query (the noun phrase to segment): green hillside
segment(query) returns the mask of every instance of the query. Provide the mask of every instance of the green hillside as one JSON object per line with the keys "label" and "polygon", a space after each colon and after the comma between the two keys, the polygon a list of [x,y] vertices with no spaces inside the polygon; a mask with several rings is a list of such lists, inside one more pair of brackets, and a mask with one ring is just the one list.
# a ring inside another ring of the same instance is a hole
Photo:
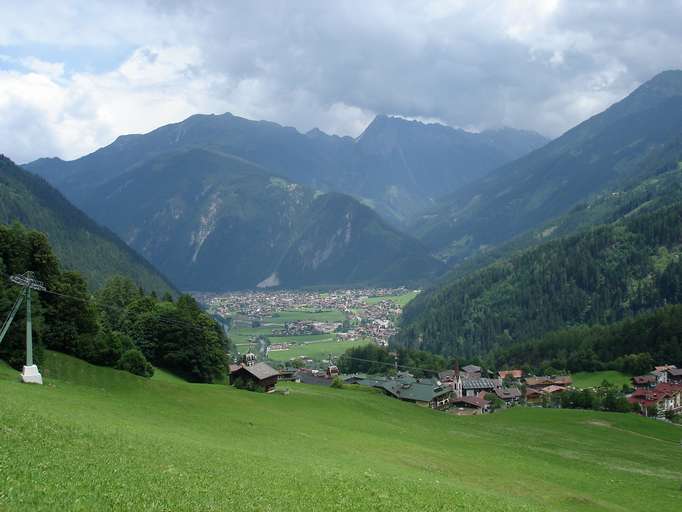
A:
{"label": "green hillside", "polygon": [[679,500],[682,475],[679,428],[632,415],[562,410],[518,409],[481,417],[456,417],[412,406],[368,391],[327,389],[319,386],[289,385],[290,394],[263,395],[216,385],[189,384],[161,378],[146,380],[110,369],[93,367],[66,356],[48,352],[45,387],[18,384],[15,371],[0,365],[0,408],[2,415],[0,462],[3,484],[0,488],[0,510],[221,510],[264,511],[309,510],[312,505],[326,510],[447,511],[629,511],[666,509]]}
{"label": "green hillside", "polygon": [[471,357],[524,340],[539,337],[546,332],[577,324],[605,324],[670,303],[682,303],[682,263],[681,259],[682,205],[679,203],[653,212],[630,216],[619,222],[595,228],[580,234],[545,243],[496,262],[480,270],[456,279],[412,301],[404,310],[403,329],[397,341],[401,344],[445,354]]}
{"label": "green hillside", "polygon": [[114,275],[125,275],[147,290],[153,290],[160,294],[167,292],[175,293],[174,286],[145,260],[127,246],[110,231],[98,225],[70,203],[55,189],[44,180],[27,172],[15,165],[8,159],[0,154],[0,223],[9,223],[17,221],[30,228],[46,233],[51,244],[65,269],[78,270],[87,280],[91,288],[97,288]]}

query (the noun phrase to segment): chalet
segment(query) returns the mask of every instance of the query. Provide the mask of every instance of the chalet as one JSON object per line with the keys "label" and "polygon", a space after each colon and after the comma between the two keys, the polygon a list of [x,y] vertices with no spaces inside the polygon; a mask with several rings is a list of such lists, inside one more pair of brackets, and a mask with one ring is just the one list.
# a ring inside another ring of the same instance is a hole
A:
{"label": "chalet", "polygon": [[476,365],[467,365],[461,368],[462,374],[462,379],[480,379],[482,375],[482,368]]}
{"label": "chalet", "polygon": [[561,393],[567,390],[567,388],[563,386],[552,384],[541,389],[541,392],[546,395],[553,395],[551,394]]}
{"label": "chalet", "polygon": [[515,387],[498,387],[494,389],[494,392],[499,399],[505,402],[506,405],[509,406],[519,402],[521,397],[521,393],[519,389]]}
{"label": "chalet", "polygon": [[662,366],[655,366],[652,374],[656,376],[657,382],[662,383],[668,383],[668,380],[671,370],[677,370],[676,365],[664,365]]}
{"label": "chalet", "polygon": [[470,411],[468,414],[482,414],[489,411],[490,402],[477,396],[463,396],[461,397],[453,397],[450,401],[450,405],[457,410],[456,414],[465,414]]}
{"label": "chalet", "polygon": [[261,362],[250,364],[242,364],[236,369],[230,373],[230,384],[234,385],[241,381],[246,386],[250,384],[255,387],[261,387],[267,392],[274,391],[278,378],[279,372],[268,365],[268,364]]}
{"label": "chalet", "polygon": [[526,401],[531,403],[538,402],[542,399],[543,393],[539,390],[529,387],[527,387],[525,395],[526,399]]}
{"label": "chalet", "polygon": [[657,380],[656,376],[652,374],[647,375],[635,376],[631,378],[631,383],[635,389],[652,388],[656,387]]}
{"label": "chalet", "polygon": [[556,386],[567,387],[572,385],[572,378],[569,376],[541,376],[535,377],[527,377],[525,382],[527,387],[537,389],[541,389],[552,385]]}
{"label": "chalet", "polygon": [[523,378],[524,374],[523,370],[519,369],[515,369],[511,370],[507,370],[499,371],[498,374],[499,378],[503,380],[507,378],[510,378],[514,380],[519,380]]}
{"label": "chalet", "polygon": [[653,389],[643,388],[638,389],[627,399],[631,404],[639,406],[641,414],[646,416],[650,415],[650,411],[654,410],[656,416],[661,417],[670,412],[674,414],[678,414],[682,413],[682,385],[659,382]]}

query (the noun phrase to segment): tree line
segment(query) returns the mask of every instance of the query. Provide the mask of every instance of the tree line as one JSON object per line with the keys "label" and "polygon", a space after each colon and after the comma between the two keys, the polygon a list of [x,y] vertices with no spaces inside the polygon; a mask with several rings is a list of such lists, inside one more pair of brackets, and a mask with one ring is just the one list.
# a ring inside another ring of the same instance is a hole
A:
{"label": "tree line", "polygon": [[637,216],[615,224],[598,227],[577,235],[553,241],[519,253],[457,280],[442,289],[429,292],[426,299],[408,305],[404,314],[401,333],[391,342],[396,346],[422,349],[448,356],[468,357],[481,356],[523,340],[536,339],[551,331],[577,325],[608,324],[673,303],[682,303],[682,261],[680,257],[680,243],[682,239],[682,205],[678,204],[649,214]]}
{"label": "tree line", "polygon": [[[39,365],[45,348],[70,354],[97,365],[114,367],[147,377],[152,375],[154,365],[193,382],[213,382],[225,379],[229,341],[221,327],[188,294],[175,298],[167,293],[161,298],[138,287],[129,278],[114,277],[92,295],[84,279],[79,273],[62,269],[45,235],[16,223],[0,226],[0,318],[6,318],[20,290],[9,282],[8,276],[32,270],[52,293],[33,292],[34,357]],[[25,308],[21,308],[0,348],[0,358],[19,369],[25,360]]]}
{"label": "tree line", "polygon": [[653,312],[641,314],[609,325],[579,326],[554,331],[537,338],[495,350],[484,359],[491,367],[521,367],[536,373],[552,373],[552,368],[572,372],[587,371],[616,370],[632,375],[647,374],[656,363],[668,363],[682,366],[682,305],[668,305]]}

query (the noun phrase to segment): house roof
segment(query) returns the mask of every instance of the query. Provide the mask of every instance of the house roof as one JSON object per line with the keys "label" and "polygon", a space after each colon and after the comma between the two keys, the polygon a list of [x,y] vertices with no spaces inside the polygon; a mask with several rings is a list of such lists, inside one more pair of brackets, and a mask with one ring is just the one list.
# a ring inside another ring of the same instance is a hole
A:
{"label": "house roof", "polygon": [[436,385],[432,382],[404,382],[400,380],[387,380],[377,384],[373,387],[380,387],[396,397],[405,400],[410,400],[424,402],[430,402],[436,398],[450,393],[452,389],[448,386],[440,386]]}
{"label": "house roof", "polygon": [[667,371],[670,375],[675,376],[682,376],[682,368],[669,368]]}
{"label": "house roof", "polygon": [[631,403],[637,403],[646,406],[651,406],[656,404],[667,397],[671,397],[678,393],[682,393],[682,385],[671,384],[667,383],[658,383],[654,389],[638,389],[627,399]]}
{"label": "house roof", "polygon": [[480,373],[481,371],[481,367],[474,365],[467,365],[463,367],[462,366],[462,371],[466,372],[467,373]]}
{"label": "house roof", "polygon": [[495,394],[501,399],[504,400],[517,399],[521,397],[521,393],[519,389],[514,387],[507,388],[499,387],[494,389]]}
{"label": "house roof", "polygon": [[477,396],[461,396],[463,397],[455,398],[451,399],[450,403],[453,404],[462,404],[460,403],[471,405],[482,409],[489,405],[490,402],[484,399]]}
{"label": "house roof", "polygon": [[481,378],[476,379],[466,379],[462,381],[462,389],[494,389],[500,385],[499,381],[493,379]]}
{"label": "house roof", "polygon": [[264,380],[279,375],[279,372],[270,366],[266,363],[262,362],[258,362],[251,366],[242,366],[242,368],[260,380]]}
{"label": "house roof", "polygon": [[519,369],[515,369],[511,370],[503,370],[498,372],[499,377],[503,379],[504,379],[508,376],[515,379],[519,379],[523,377],[523,370]]}
{"label": "house roof", "polygon": [[656,377],[651,374],[647,374],[649,375],[644,375],[632,377],[632,381],[636,384],[645,384],[652,383],[656,381]]}
{"label": "house roof", "polygon": [[236,371],[241,368],[241,365],[230,363],[228,368],[230,374]]}
{"label": "house roof", "polygon": [[550,385],[567,386],[572,384],[572,378],[567,375],[562,376],[546,376],[528,377],[526,380],[526,384],[529,386]]}
{"label": "house roof", "polygon": [[542,387],[542,392],[550,394],[552,393],[565,391],[566,389],[565,387],[556,385],[550,385],[543,388]]}

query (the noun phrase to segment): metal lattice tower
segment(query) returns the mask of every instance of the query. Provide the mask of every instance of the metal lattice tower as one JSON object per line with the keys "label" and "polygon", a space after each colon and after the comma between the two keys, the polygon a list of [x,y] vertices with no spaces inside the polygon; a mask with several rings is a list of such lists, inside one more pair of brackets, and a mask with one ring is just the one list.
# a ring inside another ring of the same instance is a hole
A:
{"label": "metal lattice tower", "polygon": [[44,283],[36,279],[33,272],[28,271],[23,274],[11,275],[10,281],[22,287],[21,291],[8,317],[4,323],[0,332],[0,344],[7,333],[14,318],[24,299],[26,300],[26,364],[22,373],[22,381],[27,382],[38,383],[42,384],[42,378],[37,368],[33,363],[32,324],[31,299],[31,290],[44,291],[46,290]]}

